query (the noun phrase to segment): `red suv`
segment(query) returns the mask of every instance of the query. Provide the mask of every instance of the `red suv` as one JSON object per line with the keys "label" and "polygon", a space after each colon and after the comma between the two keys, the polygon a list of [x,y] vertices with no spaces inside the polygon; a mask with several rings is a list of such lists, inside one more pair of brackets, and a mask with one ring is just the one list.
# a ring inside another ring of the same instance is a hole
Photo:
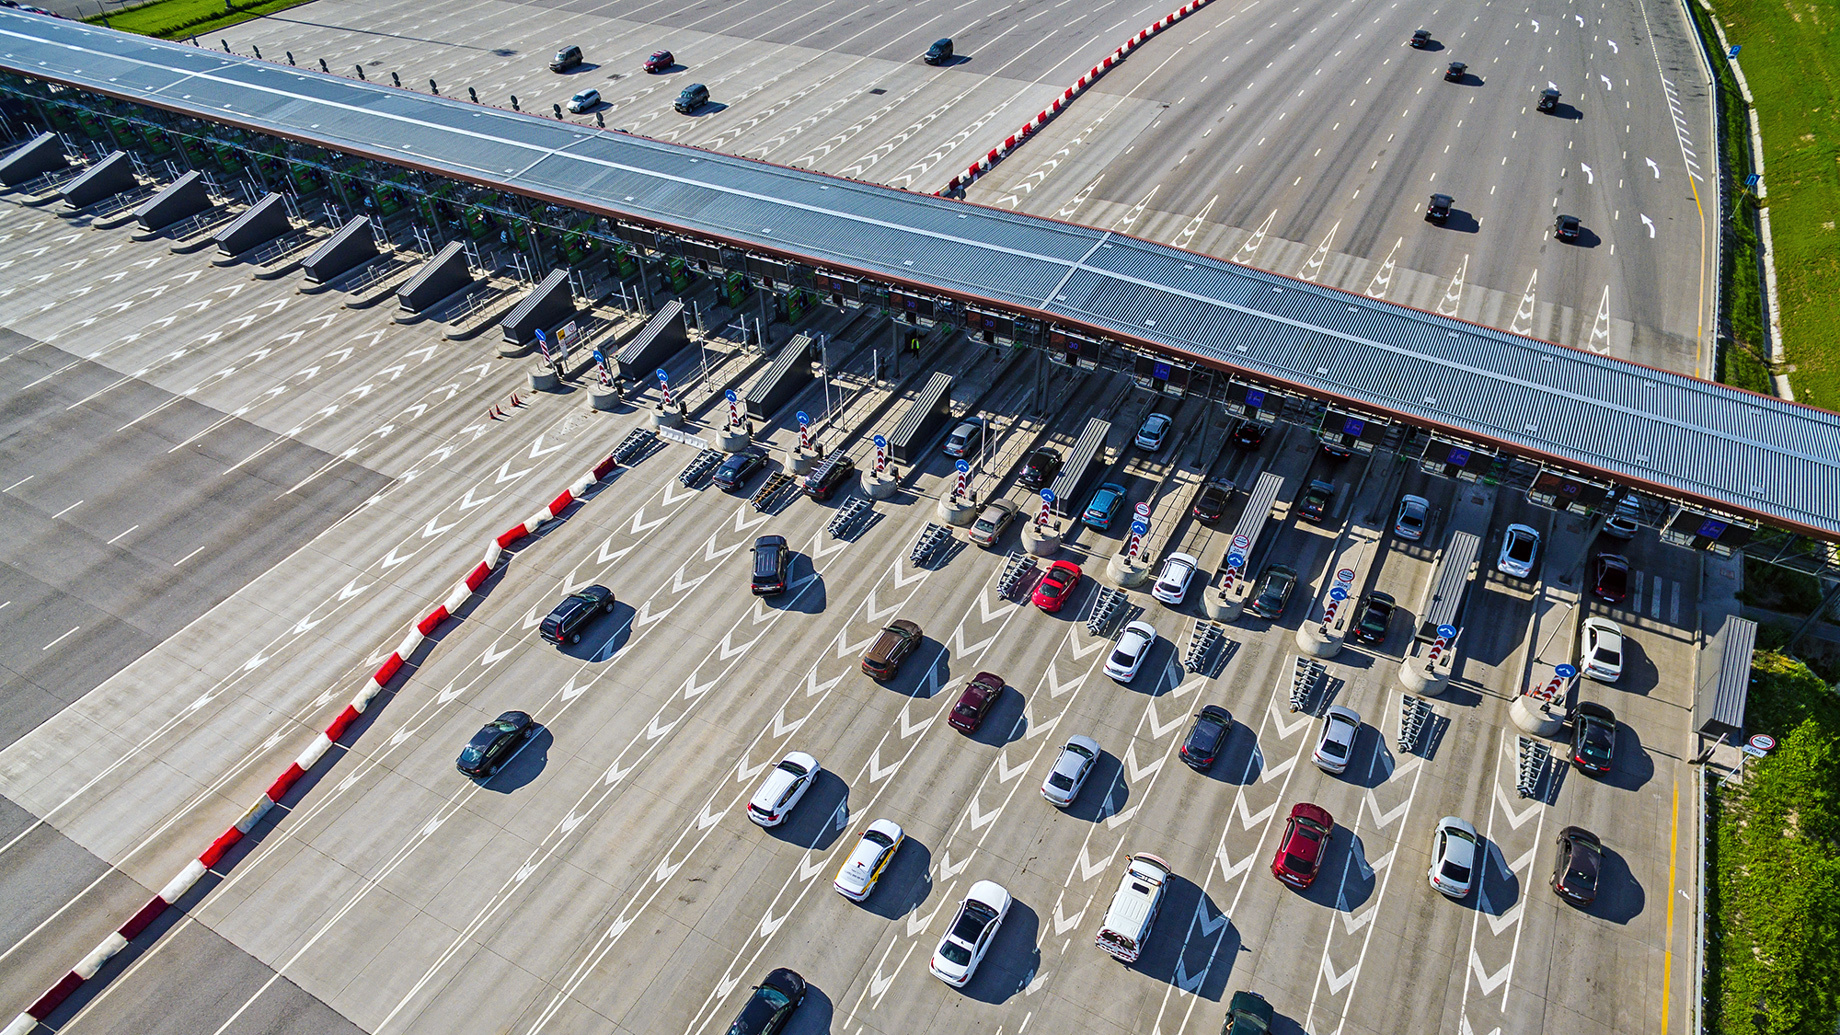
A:
{"label": "red suv", "polygon": [[1300,889],[1308,888],[1318,873],[1334,824],[1331,814],[1319,806],[1306,802],[1297,804],[1292,811],[1271,868],[1273,875],[1290,886]]}
{"label": "red suv", "polygon": [[968,683],[949,716],[948,722],[953,728],[969,734],[975,732],[981,725],[995,700],[1001,696],[1004,682],[1001,676],[987,672],[980,672]]}
{"label": "red suv", "polygon": [[669,50],[663,50],[652,54],[645,60],[643,67],[647,73],[661,73],[670,69],[675,63],[674,55]]}

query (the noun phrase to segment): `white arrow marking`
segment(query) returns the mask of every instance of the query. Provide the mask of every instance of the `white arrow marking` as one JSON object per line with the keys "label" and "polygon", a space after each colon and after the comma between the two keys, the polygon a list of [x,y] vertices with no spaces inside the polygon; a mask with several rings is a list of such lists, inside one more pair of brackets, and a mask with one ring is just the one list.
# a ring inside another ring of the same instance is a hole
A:
{"label": "white arrow marking", "polygon": [[1485,997],[1490,995],[1511,977],[1512,960],[1490,976],[1475,950],[1472,946],[1469,963],[1472,971],[1476,977]]}
{"label": "white arrow marking", "polygon": [[1621,52],[1615,40],[1605,40],[1612,50],[1613,54]]}
{"label": "white arrow marking", "polygon": [[1588,165],[1581,162],[1581,168],[1587,176],[1587,184],[1594,184],[1594,174],[1592,168]]}
{"label": "white arrow marking", "polygon": [[1096,863],[1090,860],[1086,845],[1082,844],[1076,863],[1082,881],[1089,881],[1094,877],[1108,870],[1114,855],[1108,855]]}
{"label": "white arrow marking", "polygon": [[1066,931],[1079,925],[1085,912],[1084,908],[1069,917],[1063,916],[1061,900],[1057,899],[1054,909],[1053,919],[1055,935],[1060,936],[1064,935]]}
{"label": "white arrow marking", "polygon": [[1165,724],[1161,722],[1153,702],[1146,702],[1146,716],[1152,739],[1159,739],[1171,732],[1183,724],[1186,717],[1179,713],[1176,718]]}
{"label": "white arrow marking", "polygon": [[1612,81],[1607,76],[1600,74],[1600,79],[1603,83],[1607,91],[1613,91]]}
{"label": "white arrow marking", "polygon": [[1133,746],[1127,746],[1125,760],[1126,768],[1129,774],[1129,778],[1132,783],[1138,783],[1150,775],[1159,771],[1165,759],[1160,757],[1154,759],[1148,766],[1139,766]]}
{"label": "white arrow marking", "polygon": [[973,798],[967,805],[967,812],[970,818],[970,829],[976,830],[993,822],[1003,812],[1001,803],[989,813],[984,813],[979,809],[977,800]]}
{"label": "white arrow marking", "polygon": [[1339,994],[1353,981],[1358,974],[1360,967],[1359,960],[1346,971],[1337,975],[1326,954],[1322,961],[1322,973],[1330,989],[1332,995]]}
{"label": "white arrow marking", "polygon": [[942,852],[938,881],[950,881],[967,868],[975,854],[975,852],[954,864],[950,852],[947,850]]}
{"label": "white arrow marking", "polygon": [[1643,213],[1640,217],[1641,221],[1648,229],[1650,239],[1654,239],[1656,235],[1656,227],[1652,220]]}
{"label": "white arrow marking", "polygon": [[1500,783],[1495,783],[1494,788],[1494,796],[1496,804],[1500,806],[1503,814],[1513,829],[1518,829],[1537,814],[1540,808],[1540,804],[1537,800],[1531,804],[1524,810],[1517,813],[1507,797]]}
{"label": "white arrow marking", "polygon": [[1661,175],[1658,165],[1652,158],[1645,158],[1646,163],[1652,170],[1655,179],[1660,179]]}
{"label": "white arrow marking", "polygon": [[868,763],[868,775],[871,783],[878,783],[899,770],[900,764],[899,760],[884,768],[879,763],[879,748],[872,752],[872,756]]}

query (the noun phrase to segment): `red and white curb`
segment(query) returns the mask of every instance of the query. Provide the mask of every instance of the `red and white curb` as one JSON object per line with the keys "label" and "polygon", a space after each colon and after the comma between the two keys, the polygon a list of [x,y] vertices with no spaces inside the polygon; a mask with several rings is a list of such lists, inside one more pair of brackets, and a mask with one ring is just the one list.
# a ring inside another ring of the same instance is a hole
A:
{"label": "red and white curb", "polygon": [[937,195],[943,195],[968,187],[1059,113],[1077,96],[1144,42],[1193,12],[1207,5],[1212,0],[1191,0],[1185,4],[1137,33],[1069,87],[1047,108],[979,160],[968,167],[965,173],[954,177]]}
{"label": "red and white curb", "polygon": [[445,600],[416,624],[349,703],[248,810],[184,868],[125,924],[102,941],[24,1012],[0,1031],[0,1035],[28,1035],[84,983],[94,978],[106,962],[139,935],[176,902],[265,816],[344,734],[400,670],[414,651],[477,592],[502,560],[504,550],[554,518],[620,465],[611,455],[526,521],[512,527],[488,544],[481,562],[455,585]]}

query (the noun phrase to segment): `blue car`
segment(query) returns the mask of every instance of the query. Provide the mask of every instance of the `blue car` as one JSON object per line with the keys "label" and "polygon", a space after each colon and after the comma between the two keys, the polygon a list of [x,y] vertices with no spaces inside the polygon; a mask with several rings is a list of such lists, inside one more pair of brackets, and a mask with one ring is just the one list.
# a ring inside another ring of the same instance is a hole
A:
{"label": "blue car", "polygon": [[1126,494],[1126,490],[1123,486],[1113,483],[1104,483],[1096,490],[1083,514],[1084,523],[1093,528],[1100,530],[1108,529]]}

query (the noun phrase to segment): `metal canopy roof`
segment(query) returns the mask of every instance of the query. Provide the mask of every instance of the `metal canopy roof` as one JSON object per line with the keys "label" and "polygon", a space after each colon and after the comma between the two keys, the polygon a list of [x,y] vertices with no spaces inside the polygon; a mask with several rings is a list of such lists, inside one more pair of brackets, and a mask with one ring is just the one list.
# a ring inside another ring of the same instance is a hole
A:
{"label": "metal canopy roof", "polygon": [[1295,387],[1304,391],[1830,539],[1840,536],[1840,415],[1351,294],[1114,233],[754,161],[0,8],[0,69],[396,164],[420,168],[594,212],[768,251],[816,265],[929,289],[1087,329],[1180,359]]}

